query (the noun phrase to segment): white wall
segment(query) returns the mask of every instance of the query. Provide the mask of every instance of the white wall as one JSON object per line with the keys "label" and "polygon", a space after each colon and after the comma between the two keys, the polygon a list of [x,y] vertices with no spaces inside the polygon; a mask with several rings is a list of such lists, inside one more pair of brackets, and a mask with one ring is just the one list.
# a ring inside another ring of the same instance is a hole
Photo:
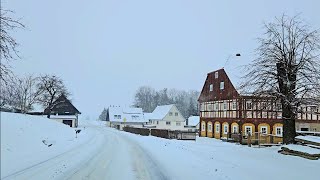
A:
{"label": "white wall", "polygon": [[63,123],[63,120],[72,120],[72,127],[75,128],[76,126],[76,119],[60,119],[54,118],[56,119],[52,119],[50,120],[54,120],[58,122]]}

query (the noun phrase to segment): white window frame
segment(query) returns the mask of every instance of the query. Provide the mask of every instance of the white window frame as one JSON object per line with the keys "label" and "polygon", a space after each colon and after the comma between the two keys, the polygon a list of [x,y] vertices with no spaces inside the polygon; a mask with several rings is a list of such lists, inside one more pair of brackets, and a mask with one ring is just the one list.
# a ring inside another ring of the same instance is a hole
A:
{"label": "white window frame", "polygon": [[[276,127],[276,135],[278,136],[282,136],[283,134],[283,127]],[[278,134],[278,129],[280,129],[280,134]]]}
{"label": "white window frame", "polygon": [[181,122],[176,122],[176,126],[181,126]]}
{"label": "white window frame", "polygon": [[209,89],[211,93],[213,90],[213,84],[210,84]]}
{"label": "white window frame", "polygon": [[217,72],[215,72],[215,78],[216,80],[219,76],[219,73]]}
{"label": "white window frame", "polygon": [[206,129],[205,125],[206,126],[205,122],[202,122],[202,129],[200,130],[205,131]]}
{"label": "white window frame", "polygon": [[171,112],[169,112],[169,116],[172,116],[174,114]]}
{"label": "white window frame", "polygon": [[238,133],[238,126],[233,126],[232,131],[232,133]]}
{"label": "white window frame", "polygon": [[251,129],[250,130],[250,134],[252,135],[252,126],[245,126],[245,135],[248,136],[247,128]]}
{"label": "white window frame", "polygon": [[212,124],[210,123],[208,123],[208,132],[212,132]]}
{"label": "white window frame", "polygon": [[229,103],[225,102],[223,104],[223,110],[227,110],[228,108],[228,104]]}
{"label": "white window frame", "polygon": [[166,121],[166,125],[171,125],[171,122],[170,121]]}
{"label": "white window frame", "polygon": [[224,128],[223,126],[224,129],[223,130],[224,134],[228,134],[228,124],[224,124]]}
{"label": "white window frame", "polygon": [[[263,134],[267,134],[268,130],[268,127],[266,126],[260,126],[260,133]],[[265,132],[263,132],[263,130],[261,129],[265,128]]]}
{"label": "white window frame", "polygon": [[[251,101],[247,101],[246,104],[246,109],[247,109],[251,110],[252,108],[252,102]],[[250,104],[250,109],[249,107]]]}
{"label": "white window frame", "polygon": [[219,133],[220,131],[220,124],[216,124],[216,132]]}
{"label": "white window frame", "polygon": [[175,112],[175,116],[178,116],[179,115],[178,112]]}
{"label": "white window frame", "polygon": [[220,84],[220,90],[224,90],[224,81],[221,81]]}
{"label": "white window frame", "polygon": [[237,109],[237,104],[238,103],[234,102],[232,104],[232,109],[235,110]]}

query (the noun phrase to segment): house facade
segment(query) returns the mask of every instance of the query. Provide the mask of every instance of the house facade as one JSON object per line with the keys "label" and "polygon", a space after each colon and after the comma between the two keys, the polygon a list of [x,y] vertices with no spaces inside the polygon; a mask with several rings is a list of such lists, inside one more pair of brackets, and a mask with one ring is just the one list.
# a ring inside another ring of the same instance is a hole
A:
{"label": "house facade", "polygon": [[[71,102],[66,96],[62,94],[53,104],[53,106],[50,112],[49,108],[47,108],[45,109],[43,114],[46,115],[51,119],[65,124],[70,126],[71,127],[75,128],[78,127],[78,115],[82,113],[71,103]],[[50,117],[48,116],[50,113]]]}
{"label": "house facade", "polygon": [[149,121],[148,126],[152,126],[153,129],[159,129],[178,130],[187,130],[183,127],[186,125],[186,120],[176,106],[177,105],[171,104],[173,105],[169,105],[157,106],[154,111],[146,116],[147,120]]}
{"label": "house facade", "polygon": [[107,110],[107,115],[106,122],[108,127],[112,127],[121,130],[123,130],[123,127],[128,126],[132,127],[141,128],[146,124],[147,124],[148,120],[145,120],[143,112],[144,111],[140,108],[134,108],[115,106],[110,106]]}
{"label": "house facade", "polygon": [[[268,96],[262,97],[240,95],[235,88],[223,68],[221,69],[207,74],[207,77],[198,100],[200,107],[200,136],[207,137],[217,138],[217,139],[230,137],[231,134],[239,134],[245,138],[250,134],[253,137],[261,139],[267,143],[277,143],[282,142],[283,125],[282,122],[281,104],[273,98]],[[310,115],[308,110],[301,112],[296,121],[296,127],[298,128],[305,127],[316,131],[320,131],[319,126],[320,121],[319,108],[318,108]]]}

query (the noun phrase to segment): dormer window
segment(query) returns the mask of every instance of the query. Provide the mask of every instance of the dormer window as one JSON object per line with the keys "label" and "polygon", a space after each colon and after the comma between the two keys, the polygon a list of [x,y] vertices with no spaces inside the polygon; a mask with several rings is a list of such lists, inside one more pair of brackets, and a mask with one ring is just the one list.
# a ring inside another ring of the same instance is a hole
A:
{"label": "dormer window", "polygon": [[219,78],[218,77],[218,72],[215,72],[215,79]]}
{"label": "dormer window", "polygon": [[211,93],[213,90],[213,84],[210,84],[210,89],[209,87]]}
{"label": "dormer window", "polygon": [[220,82],[220,90],[223,90],[224,88],[224,82],[222,82],[224,81]]}

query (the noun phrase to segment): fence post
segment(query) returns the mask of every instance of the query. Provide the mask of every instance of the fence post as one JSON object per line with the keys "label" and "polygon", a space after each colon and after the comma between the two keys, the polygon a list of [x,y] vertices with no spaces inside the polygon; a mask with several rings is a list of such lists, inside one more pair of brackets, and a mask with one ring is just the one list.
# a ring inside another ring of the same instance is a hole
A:
{"label": "fence post", "polygon": [[248,141],[247,139],[248,143],[248,146],[251,147],[251,133],[249,131],[248,136]]}

